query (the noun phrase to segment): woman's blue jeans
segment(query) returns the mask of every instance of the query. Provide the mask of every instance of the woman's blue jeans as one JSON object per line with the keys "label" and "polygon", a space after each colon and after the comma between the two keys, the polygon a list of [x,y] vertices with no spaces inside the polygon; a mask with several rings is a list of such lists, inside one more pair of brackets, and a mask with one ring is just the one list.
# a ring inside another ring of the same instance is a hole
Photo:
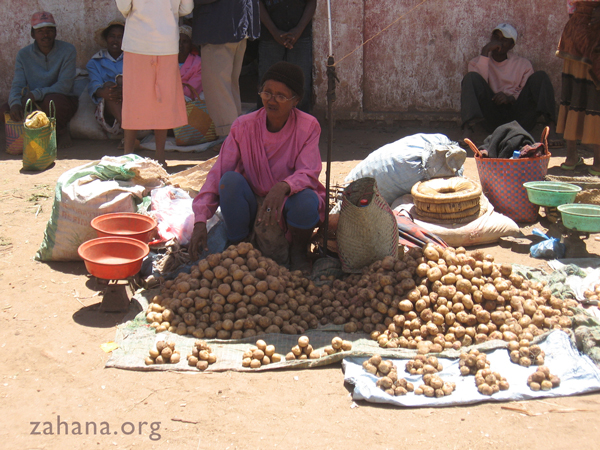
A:
{"label": "woman's blue jeans", "polygon": [[[257,214],[258,205],[255,195],[243,175],[231,170],[222,176],[219,185],[220,205],[227,232],[227,238],[233,242],[240,241],[250,234]],[[301,229],[312,229],[319,223],[319,200],[317,195],[312,189],[306,189],[288,197],[284,205],[283,212],[285,221],[289,226]]]}

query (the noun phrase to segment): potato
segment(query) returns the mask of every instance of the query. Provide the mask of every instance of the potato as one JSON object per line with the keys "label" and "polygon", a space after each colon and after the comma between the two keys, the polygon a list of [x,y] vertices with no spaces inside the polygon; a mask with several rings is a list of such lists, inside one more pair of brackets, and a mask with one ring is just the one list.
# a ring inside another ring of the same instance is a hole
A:
{"label": "potato", "polygon": [[343,340],[339,337],[334,337],[331,342],[331,346],[332,346],[334,350],[339,350],[342,348]]}
{"label": "potato", "polygon": [[309,344],[309,338],[306,336],[302,336],[298,338],[298,346],[302,348],[304,348],[308,346]]}

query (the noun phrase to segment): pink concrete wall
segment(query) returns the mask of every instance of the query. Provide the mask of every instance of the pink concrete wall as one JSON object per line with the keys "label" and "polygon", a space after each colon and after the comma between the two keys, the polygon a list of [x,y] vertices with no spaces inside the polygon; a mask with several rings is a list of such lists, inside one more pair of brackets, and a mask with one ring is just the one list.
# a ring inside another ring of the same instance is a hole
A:
{"label": "pink concrete wall", "polygon": [[[561,61],[553,55],[566,19],[566,0],[492,0],[476,2],[472,0],[429,0],[364,46],[359,46],[422,0],[332,0],[333,45],[339,79],[335,109],[335,119],[395,121],[400,120],[456,120],[460,105],[460,82],[466,70],[467,61],[476,55],[487,41],[493,27],[504,20],[512,23],[519,32],[519,41],[513,51],[530,59],[536,69],[547,70],[559,94]],[[93,40],[94,30],[120,15],[113,0],[1,0],[0,31],[0,101],[7,98],[13,74],[14,60],[18,50],[31,42],[29,20],[32,12],[42,9],[52,11],[58,23],[58,37],[74,44],[78,52],[78,68],[84,68],[89,58],[98,48]],[[327,1],[319,0],[314,26],[315,114],[322,114],[326,108],[326,87],[325,63],[328,53]]]}
{"label": "pink concrete wall", "polygon": [[[460,83],[469,60],[477,55],[488,40],[492,29],[500,22],[510,22],[519,31],[519,38],[513,52],[531,60],[535,69],[548,71],[559,97],[561,61],[553,55],[566,19],[566,0],[502,0],[478,2],[463,0],[428,0],[412,12],[407,12],[422,0],[332,0],[333,46],[340,83],[334,110],[336,119],[371,120],[456,120],[460,109]],[[321,0],[316,13],[314,45],[316,93],[316,113],[326,108],[325,63],[328,53],[327,1]],[[344,56],[404,14],[404,18],[343,60]]]}

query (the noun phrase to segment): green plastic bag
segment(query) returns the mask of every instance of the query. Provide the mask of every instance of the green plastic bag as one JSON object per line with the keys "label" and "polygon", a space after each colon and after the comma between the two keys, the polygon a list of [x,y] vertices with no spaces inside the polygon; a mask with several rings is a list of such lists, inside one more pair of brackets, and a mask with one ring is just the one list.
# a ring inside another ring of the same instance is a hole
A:
{"label": "green plastic bag", "polygon": [[[49,109],[50,115],[48,125],[38,128],[30,128],[24,124],[23,170],[28,171],[42,171],[49,167],[56,159],[57,154],[56,133],[56,112],[54,102],[50,100],[50,105]],[[25,111],[26,118],[32,112],[33,108],[31,100],[27,100]]]}

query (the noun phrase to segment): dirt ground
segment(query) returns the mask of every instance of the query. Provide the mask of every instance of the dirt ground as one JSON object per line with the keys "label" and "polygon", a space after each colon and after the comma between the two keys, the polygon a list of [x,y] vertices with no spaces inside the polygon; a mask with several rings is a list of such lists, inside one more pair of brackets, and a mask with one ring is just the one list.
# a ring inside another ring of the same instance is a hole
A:
{"label": "dirt ground", "polygon": [[[516,403],[487,403],[465,407],[403,409],[364,403],[353,404],[350,386],[344,385],[341,365],[302,371],[287,370],[247,373],[190,374],[157,372],[146,373],[103,368],[109,356],[99,345],[113,340],[123,314],[101,314],[93,310],[100,298],[82,262],[44,264],[33,260],[51,212],[55,182],[64,171],[107,155],[118,155],[117,142],[75,141],[70,149],[60,151],[55,165],[42,173],[20,173],[21,161],[0,149],[0,288],[1,368],[0,399],[3,415],[0,425],[0,448],[15,449],[142,449],[398,449],[411,445],[435,449],[532,449],[597,448],[599,432],[600,394]],[[457,140],[457,130],[420,130],[389,128],[337,128],[334,133],[332,184],[340,183],[351,168],[375,148],[416,132],[441,132]],[[168,154],[169,172],[181,171],[215,154],[211,151],[201,154]],[[487,247],[497,260],[546,267],[546,263],[496,246]],[[562,174],[559,165],[564,157],[564,149],[553,151],[550,173]],[[600,254],[600,235],[592,235],[586,242],[591,253]],[[97,422],[97,435],[91,429],[74,435],[76,423]],[[470,154],[466,164],[466,176],[477,178],[475,160]],[[524,407],[536,415],[525,415],[505,407]],[[327,144],[325,129],[320,146],[325,157]],[[1,148],[5,136],[0,132]]]}

